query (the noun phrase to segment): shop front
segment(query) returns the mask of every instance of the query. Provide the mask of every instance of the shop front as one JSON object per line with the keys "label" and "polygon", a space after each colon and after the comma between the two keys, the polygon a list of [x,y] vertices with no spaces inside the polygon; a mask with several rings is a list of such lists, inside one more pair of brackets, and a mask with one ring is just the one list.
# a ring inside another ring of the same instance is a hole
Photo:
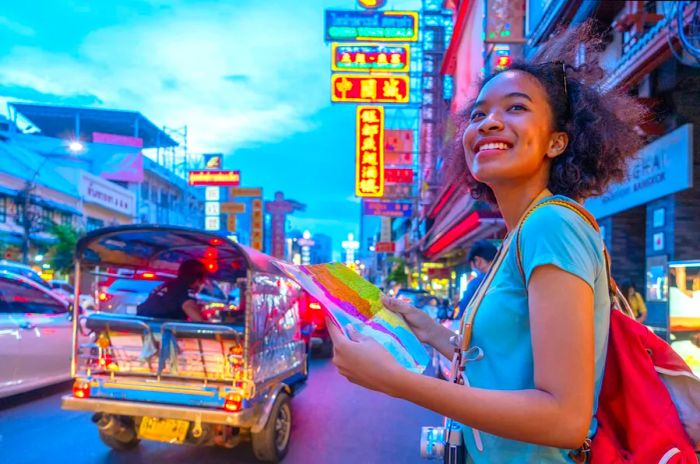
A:
{"label": "shop front", "polygon": [[627,180],[612,187],[606,195],[587,201],[585,205],[598,219],[604,239],[611,253],[613,274],[619,284],[629,280],[645,298],[648,314],[645,324],[670,342],[696,371],[700,365],[700,243],[697,232],[700,228],[700,185],[698,172],[693,167],[698,150],[695,146],[697,139],[693,125],[686,124],[659,138],[642,149],[629,167]]}
{"label": "shop front", "polygon": [[[474,276],[466,260],[467,251],[476,240],[486,239],[498,241],[505,235],[505,224],[500,214],[484,204],[473,199],[465,189],[453,186],[449,186],[444,188],[427,213],[427,219],[433,223],[418,245],[428,265],[435,270],[426,273],[426,277],[432,285],[439,287],[442,295],[450,298],[461,297],[470,279]],[[449,288],[445,289],[446,284]]]}

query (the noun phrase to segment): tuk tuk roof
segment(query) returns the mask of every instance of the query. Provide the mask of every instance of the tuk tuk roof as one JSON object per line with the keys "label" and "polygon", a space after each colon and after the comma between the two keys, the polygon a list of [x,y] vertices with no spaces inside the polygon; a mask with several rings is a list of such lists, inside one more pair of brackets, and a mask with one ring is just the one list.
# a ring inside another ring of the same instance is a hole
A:
{"label": "tuk tuk roof", "polygon": [[211,272],[217,278],[229,280],[244,276],[246,269],[279,275],[280,271],[273,264],[275,259],[258,251],[211,232],[184,227],[139,224],[109,227],[95,230],[88,233],[76,243],[76,258],[83,265],[107,266],[140,269],[176,270],[180,263],[188,259],[216,262],[216,269]]}

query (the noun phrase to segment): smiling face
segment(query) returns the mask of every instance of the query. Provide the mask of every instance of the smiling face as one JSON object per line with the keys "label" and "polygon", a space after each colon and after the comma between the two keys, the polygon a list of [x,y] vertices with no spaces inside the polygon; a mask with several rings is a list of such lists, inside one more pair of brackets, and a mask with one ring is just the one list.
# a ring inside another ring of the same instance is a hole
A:
{"label": "smiling face", "polygon": [[505,71],[494,77],[483,87],[469,116],[469,123],[463,135],[463,144],[467,165],[474,178],[496,189],[505,183],[518,184],[534,180],[547,184],[551,159],[561,154],[566,147],[568,139],[565,133],[552,131],[552,111],[544,88],[535,77],[522,71]]}

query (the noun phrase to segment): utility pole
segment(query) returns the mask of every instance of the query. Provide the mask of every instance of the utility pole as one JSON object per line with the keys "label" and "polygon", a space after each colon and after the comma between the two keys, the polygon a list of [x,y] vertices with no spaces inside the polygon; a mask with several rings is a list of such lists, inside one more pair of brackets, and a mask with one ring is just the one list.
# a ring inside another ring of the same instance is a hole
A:
{"label": "utility pole", "polygon": [[40,221],[41,217],[40,213],[31,210],[31,201],[33,193],[36,189],[36,179],[39,173],[49,159],[45,157],[43,161],[34,172],[31,179],[26,181],[23,189],[19,192],[17,206],[17,218],[19,223],[22,228],[22,260],[23,264],[29,264],[29,253],[31,237],[31,231],[39,229],[41,225]]}

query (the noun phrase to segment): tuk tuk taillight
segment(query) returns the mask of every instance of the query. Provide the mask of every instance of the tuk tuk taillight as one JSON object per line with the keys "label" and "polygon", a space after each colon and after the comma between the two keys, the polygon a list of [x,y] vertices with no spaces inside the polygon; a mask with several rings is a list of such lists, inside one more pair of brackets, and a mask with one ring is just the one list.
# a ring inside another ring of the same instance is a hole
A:
{"label": "tuk tuk taillight", "polygon": [[309,308],[313,309],[314,310],[321,310],[321,305],[318,303],[313,302],[309,304]]}
{"label": "tuk tuk taillight", "polygon": [[104,369],[111,370],[117,370],[118,368],[117,364],[114,362],[113,358],[110,354],[106,353],[103,353],[99,358],[98,363],[99,367]]}
{"label": "tuk tuk taillight", "polygon": [[224,405],[224,409],[229,412],[237,412],[241,410],[242,396],[237,393],[228,393],[226,397]]}
{"label": "tuk tuk taillight", "polygon": [[74,382],[72,390],[74,397],[79,398],[88,398],[90,395],[90,385],[88,381],[79,379]]}

